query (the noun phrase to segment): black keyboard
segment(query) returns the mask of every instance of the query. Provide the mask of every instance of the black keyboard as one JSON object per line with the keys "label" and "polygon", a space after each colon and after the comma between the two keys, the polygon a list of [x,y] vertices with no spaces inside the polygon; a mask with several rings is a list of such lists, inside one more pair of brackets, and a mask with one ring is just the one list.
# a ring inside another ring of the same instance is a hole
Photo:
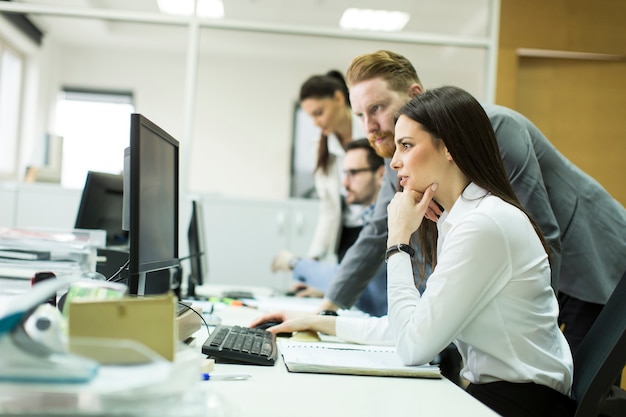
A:
{"label": "black keyboard", "polygon": [[218,325],[211,333],[203,345],[202,352],[218,362],[227,362],[245,364],[266,365],[270,366],[275,364],[278,350],[277,351],[276,336],[267,330],[236,326]]}

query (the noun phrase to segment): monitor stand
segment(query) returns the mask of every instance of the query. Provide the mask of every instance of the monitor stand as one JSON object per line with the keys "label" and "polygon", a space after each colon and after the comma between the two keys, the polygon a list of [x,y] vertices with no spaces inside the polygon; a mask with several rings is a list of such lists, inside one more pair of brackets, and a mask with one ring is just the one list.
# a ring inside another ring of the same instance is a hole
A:
{"label": "monitor stand", "polygon": [[208,300],[208,297],[197,294],[196,289],[197,283],[196,279],[193,275],[189,275],[188,278],[187,282],[186,299],[203,301]]}
{"label": "monitor stand", "polygon": [[139,273],[137,278],[138,280],[137,295],[141,296],[167,293],[171,290],[180,300],[180,280],[181,268],[177,267],[173,267],[165,269],[147,272]]}
{"label": "monitor stand", "polygon": [[146,285],[146,272],[143,272],[138,274],[138,281],[137,296],[143,296],[145,295]]}

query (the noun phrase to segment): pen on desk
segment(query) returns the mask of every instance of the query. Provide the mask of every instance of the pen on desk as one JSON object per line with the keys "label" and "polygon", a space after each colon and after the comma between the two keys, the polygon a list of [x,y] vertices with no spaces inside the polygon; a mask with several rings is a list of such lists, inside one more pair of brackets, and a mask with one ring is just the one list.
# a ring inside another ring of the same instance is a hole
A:
{"label": "pen on desk", "polygon": [[234,381],[237,380],[246,380],[252,376],[248,374],[231,374],[201,373],[201,379],[206,381],[211,380],[230,380]]}

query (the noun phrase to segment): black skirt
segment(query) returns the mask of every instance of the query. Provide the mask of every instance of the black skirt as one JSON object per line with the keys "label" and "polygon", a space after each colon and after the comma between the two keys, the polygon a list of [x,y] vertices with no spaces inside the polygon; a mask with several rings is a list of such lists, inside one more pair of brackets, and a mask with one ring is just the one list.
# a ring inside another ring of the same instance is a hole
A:
{"label": "black skirt", "polygon": [[570,417],[574,415],[576,406],[575,401],[563,394],[553,389],[543,385],[532,383],[514,383],[502,381],[482,384],[471,384],[466,388],[467,392],[496,412],[504,417]]}

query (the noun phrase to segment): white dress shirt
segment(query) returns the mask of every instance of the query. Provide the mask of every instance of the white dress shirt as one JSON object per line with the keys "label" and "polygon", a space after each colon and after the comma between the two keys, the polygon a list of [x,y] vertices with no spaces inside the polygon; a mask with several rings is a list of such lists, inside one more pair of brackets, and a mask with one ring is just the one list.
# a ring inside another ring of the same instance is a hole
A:
{"label": "white dress shirt", "polygon": [[472,383],[484,383],[496,381],[533,382],[548,386],[569,396],[571,389],[573,365],[570,349],[557,324],[558,304],[550,283],[550,270],[547,256],[526,214],[471,182],[449,212],[444,212],[438,222],[438,262],[421,296],[415,287],[410,256],[402,251],[390,257],[388,265],[389,316],[383,318],[361,319],[339,317],[337,321],[337,335],[344,339],[362,343],[395,344],[402,360],[409,365],[429,362],[452,341],[456,344],[465,362],[461,375]]}

